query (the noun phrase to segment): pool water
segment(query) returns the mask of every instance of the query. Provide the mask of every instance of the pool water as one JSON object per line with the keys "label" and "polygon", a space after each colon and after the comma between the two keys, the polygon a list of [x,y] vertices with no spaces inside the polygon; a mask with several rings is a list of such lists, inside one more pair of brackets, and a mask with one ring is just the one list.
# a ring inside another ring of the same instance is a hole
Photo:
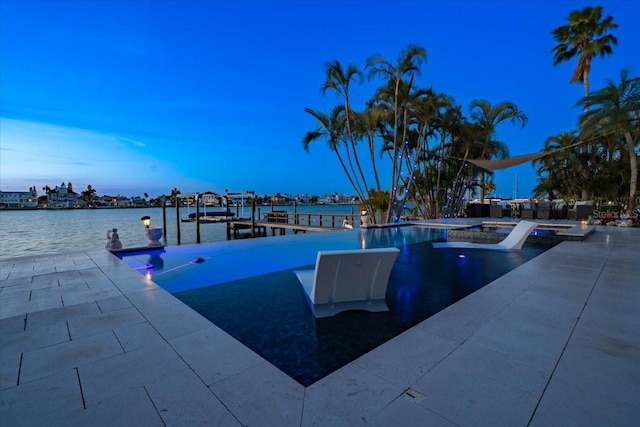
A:
{"label": "pool water", "polygon": [[[457,301],[546,250],[549,246],[525,246],[524,250],[505,252],[467,249],[434,250],[430,241],[443,241],[443,231],[421,227],[396,227],[386,229],[356,230],[293,236],[274,237],[222,244],[189,246],[161,251],[122,255],[126,263],[152,277],[154,281],[304,386],[308,386]],[[306,295],[292,270],[313,268],[317,250],[367,248],[393,246],[401,250],[391,273],[386,298],[389,312],[347,311],[332,317],[316,319],[308,304]]]}

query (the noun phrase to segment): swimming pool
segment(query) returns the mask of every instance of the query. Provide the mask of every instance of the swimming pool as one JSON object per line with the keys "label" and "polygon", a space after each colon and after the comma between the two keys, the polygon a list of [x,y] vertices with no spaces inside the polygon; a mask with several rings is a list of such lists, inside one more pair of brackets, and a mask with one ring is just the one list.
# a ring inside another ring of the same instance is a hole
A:
{"label": "swimming pool", "polygon": [[[407,226],[362,230],[352,230],[291,236],[284,236],[172,248],[142,253],[121,254],[122,259],[260,355],[305,387],[311,384],[457,301],[546,250],[550,246],[526,245],[523,251],[505,252],[474,250],[434,250],[430,242],[444,240],[446,230]],[[401,251],[391,273],[386,301],[390,311],[375,313],[356,311],[345,312],[333,317],[316,319],[309,308],[305,294],[294,273],[295,269],[313,268],[318,250],[371,248],[397,246]]]}

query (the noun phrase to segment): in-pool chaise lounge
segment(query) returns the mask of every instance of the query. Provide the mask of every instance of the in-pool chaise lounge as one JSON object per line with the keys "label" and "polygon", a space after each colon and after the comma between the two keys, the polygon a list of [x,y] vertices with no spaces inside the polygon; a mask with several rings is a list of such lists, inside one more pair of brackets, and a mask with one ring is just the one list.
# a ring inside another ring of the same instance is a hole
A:
{"label": "in-pool chaise lounge", "polygon": [[343,311],[350,310],[384,311],[389,310],[384,300],[391,270],[400,251],[396,248],[370,249],[319,251],[317,255],[315,269],[294,271],[301,283],[306,293],[315,317],[326,317],[335,315]]}
{"label": "in-pool chaise lounge", "polygon": [[434,248],[469,248],[478,249],[501,250],[517,250],[521,249],[524,243],[531,232],[537,225],[538,223],[521,220],[514,228],[505,239],[498,243],[491,244],[483,243],[461,242],[436,242],[432,243]]}

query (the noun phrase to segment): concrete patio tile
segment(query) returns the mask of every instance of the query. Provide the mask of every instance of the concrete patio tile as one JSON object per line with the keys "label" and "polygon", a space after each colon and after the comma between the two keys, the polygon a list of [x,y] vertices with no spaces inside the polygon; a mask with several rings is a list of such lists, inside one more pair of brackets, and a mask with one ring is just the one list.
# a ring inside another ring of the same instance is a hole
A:
{"label": "concrete patio tile", "polygon": [[608,395],[599,393],[594,394],[589,390],[554,378],[547,388],[535,413],[529,425],[533,427],[573,427],[596,426],[636,426],[640,417],[640,404],[621,401],[616,397],[621,394]]}
{"label": "concrete patio tile", "polygon": [[245,370],[252,366],[263,363],[264,359],[249,349],[215,325],[209,323],[209,327],[195,332],[170,339],[169,343],[175,350],[203,381],[207,385],[211,385]]}
{"label": "concrete patio tile", "polygon": [[99,403],[114,399],[117,395],[131,389],[151,384],[171,375],[188,375],[192,371],[167,343],[166,345],[144,347],[93,362],[78,367],[78,371],[85,401],[88,408]]}
{"label": "concrete patio tile", "polygon": [[[242,425],[234,416],[227,407],[221,403],[211,390],[204,385],[202,381],[192,373],[186,373],[182,375],[170,375],[162,378],[150,384],[145,387],[150,397],[161,416],[166,426],[194,426],[238,427]],[[261,417],[258,424],[264,425],[264,417]],[[250,384],[251,388],[253,391],[253,384]]]}
{"label": "concrete patio tile", "polygon": [[0,345],[0,391],[8,388],[15,387],[18,383],[22,353],[13,351],[7,351]]}
{"label": "concrete patio tile", "polygon": [[58,272],[50,274],[38,275],[33,277],[33,281],[34,285],[39,284],[43,287],[55,287],[59,286],[63,284],[67,285],[72,284],[84,284],[85,280],[81,276],[78,270],[69,270],[71,271]]}
{"label": "concrete patio tile", "polygon": [[[28,323],[25,316],[18,316],[8,319],[4,319],[0,321],[0,352],[15,352],[19,353],[45,347],[64,342],[69,341],[69,335],[66,323],[60,322],[46,324],[39,328],[35,328],[27,327]],[[14,324],[11,328],[9,322]]]}
{"label": "concrete patio tile", "polygon": [[284,374],[268,362],[263,361],[223,380],[209,386],[225,407],[229,409],[239,421],[243,425],[288,426],[299,426],[305,392],[303,387],[295,381]]}
{"label": "concrete patio tile", "polygon": [[[551,322],[542,319],[537,321],[535,311],[523,312],[519,317],[512,318],[508,317],[498,318],[486,325],[470,338],[472,340],[492,349],[503,352],[516,351],[520,353],[535,355],[547,360],[556,360],[561,354],[571,332],[570,326],[566,325],[562,328],[557,327]],[[516,312],[515,308],[512,312]]]}
{"label": "concrete patio tile", "polygon": [[83,401],[76,370],[70,368],[47,377],[11,388],[0,391],[0,421],[3,426],[19,427],[20,426],[69,425],[67,417],[75,411],[83,409]]}
{"label": "concrete patio tile", "polygon": [[101,313],[106,313],[125,308],[132,307],[130,300],[122,294],[119,294],[114,296],[100,299],[96,301],[96,303]]}
{"label": "concrete patio tile", "polygon": [[98,427],[131,426],[167,427],[168,424],[164,423],[157,409],[150,398],[147,390],[142,386],[122,390],[116,395],[103,401],[87,404],[86,409],[81,409],[65,416],[60,425],[72,425]]}
{"label": "concrete patio tile", "polygon": [[[207,329],[211,327],[212,323],[192,309],[176,299],[176,303],[172,305],[164,305],[157,308],[144,311],[142,313],[147,320],[151,323],[166,340],[189,334],[198,331]],[[179,323],[174,319],[180,319]]]}
{"label": "concrete patio tile", "polygon": [[484,374],[480,369],[474,370],[460,369],[460,366],[443,366],[439,365],[418,381],[412,388],[425,396],[418,404],[422,405],[446,419],[458,425],[465,426],[522,426],[526,425],[535,408],[538,398],[524,390],[507,384]]}
{"label": "concrete patio tile", "polygon": [[168,292],[161,288],[156,286],[156,287],[145,288],[135,292],[127,293],[127,297],[140,311],[144,313],[151,310],[156,310],[160,307],[170,305],[174,305],[180,303],[178,299]]}
{"label": "concrete patio tile", "polygon": [[[4,288],[2,293],[0,295],[0,301],[1,302],[3,309],[5,305],[13,304],[28,303],[31,298],[31,290],[23,286],[13,286]],[[3,314],[0,310],[0,316]],[[3,318],[6,316],[2,316]]]}
{"label": "concrete patio tile", "polygon": [[43,348],[25,352],[23,356],[19,380],[19,384],[30,382],[57,372],[73,368],[122,353],[123,351],[115,336],[112,332],[108,332],[93,335]]}
{"label": "concrete patio tile", "polygon": [[114,332],[118,340],[125,352],[127,352],[141,348],[155,346],[166,345],[166,342],[148,322],[140,323],[123,326],[118,326],[114,328]]}
{"label": "concrete patio tile", "polygon": [[392,384],[374,374],[368,372],[354,364],[349,364],[320,381],[306,388],[302,426],[317,425],[346,426],[362,425],[364,420],[375,417],[381,409],[387,406],[404,392],[403,388]]}
{"label": "concrete patio tile", "polygon": [[54,309],[63,307],[62,300],[58,297],[57,299],[53,298],[37,302],[33,301],[4,304],[0,313],[0,318],[4,318],[39,312],[45,310]]}
{"label": "concrete patio tile", "polygon": [[[564,287],[563,289],[558,288],[554,289],[553,285],[540,285],[532,288],[507,307],[498,316],[506,318],[513,315],[516,319],[520,318],[528,322],[542,321],[545,326],[552,326],[556,328],[572,327],[581,313],[588,297],[588,290],[577,288]],[[573,295],[568,298],[567,295]]]}
{"label": "concrete patio tile", "polygon": [[404,427],[421,427],[428,426],[451,427],[457,427],[458,425],[435,413],[418,402],[424,397],[416,393],[416,397],[412,395],[413,391],[409,389],[408,393],[404,393],[374,415],[367,417],[365,426],[386,427],[400,425]]}
{"label": "concrete patio tile", "polygon": [[514,300],[500,294],[499,292],[493,292],[488,289],[487,292],[476,292],[459,301],[455,304],[437,313],[425,321],[413,327],[461,344],[485,324],[493,320],[497,314],[510,304]]}
{"label": "concrete patio tile", "polygon": [[26,275],[23,277],[10,279],[8,274],[4,274],[4,272],[0,272],[1,279],[0,280],[0,290],[4,291],[10,289],[14,287],[28,287],[32,282],[32,275]]}
{"label": "concrete patio tile", "polygon": [[27,320],[27,329],[30,329],[46,327],[51,324],[60,323],[66,324],[67,321],[72,319],[77,320],[88,317],[98,315],[101,313],[98,305],[94,302],[85,302],[87,303],[78,304],[30,313],[26,316]]}
{"label": "concrete patio tile", "polygon": [[125,272],[121,271],[118,271],[113,274],[110,274],[110,278],[119,291],[125,295],[130,293],[148,289],[157,288],[157,285],[143,276],[126,266],[130,271]]}
{"label": "concrete patio tile", "polygon": [[485,376],[494,380],[519,389],[537,397],[541,396],[555,366],[555,360],[527,352],[520,351],[515,348],[505,350],[505,348],[497,349],[486,345],[472,338],[458,348],[439,365],[438,369],[443,368],[456,369],[462,372],[467,372],[472,376]]}
{"label": "concrete patio tile", "polygon": [[68,321],[69,332],[71,339],[75,340],[82,337],[100,333],[113,331],[115,328],[130,325],[146,322],[146,320],[135,307],[131,307],[106,313],[102,313],[91,316],[87,316],[77,320],[73,319]]}
{"label": "concrete patio tile", "polygon": [[24,317],[18,317],[0,320],[0,389],[3,389],[18,385],[18,375],[20,371],[22,355],[24,352],[64,342],[69,341],[69,335],[65,324],[52,324],[42,328],[25,330],[25,321]]}
{"label": "concrete patio tile", "polygon": [[370,372],[383,378],[389,382],[403,388],[407,388],[433,368],[459,346],[457,342],[443,338],[420,329],[413,328],[394,338],[355,360],[353,363]]}
{"label": "concrete patio tile", "polygon": [[617,396],[622,401],[640,406],[640,348],[637,329],[628,332],[624,338],[617,338],[609,333],[588,329],[581,326],[575,332],[556,369],[553,378],[566,384],[571,384],[582,390],[590,390],[594,394],[605,396]]}

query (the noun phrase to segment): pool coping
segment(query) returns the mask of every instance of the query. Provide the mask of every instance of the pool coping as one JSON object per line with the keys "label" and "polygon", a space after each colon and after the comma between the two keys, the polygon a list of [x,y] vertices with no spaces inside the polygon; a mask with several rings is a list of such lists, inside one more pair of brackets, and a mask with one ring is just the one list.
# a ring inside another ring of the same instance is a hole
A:
{"label": "pool coping", "polygon": [[105,250],[1,260],[0,319],[1,355],[0,414],[17,425],[57,421],[80,426],[100,415],[110,415],[110,422],[180,425],[186,422],[220,425],[386,425],[402,420],[407,425],[478,425],[480,419],[488,424],[547,425],[570,419],[577,424],[630,424],[640,414],[639,373],[640,324],[633,304],[640,296],[639,285],[632,280],[640,275],[633,253],[640,230],[597,226],[597,232],[582,242],[563,242],[311,386],[306,389]]}

